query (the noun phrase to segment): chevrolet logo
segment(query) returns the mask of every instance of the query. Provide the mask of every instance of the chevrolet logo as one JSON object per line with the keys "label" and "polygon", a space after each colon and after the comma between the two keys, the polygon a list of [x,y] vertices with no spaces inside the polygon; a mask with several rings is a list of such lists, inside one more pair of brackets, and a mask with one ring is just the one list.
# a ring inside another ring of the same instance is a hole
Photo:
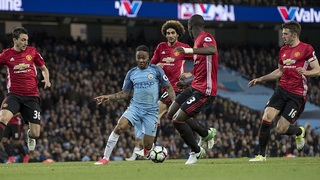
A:
{"label": "chevrolet logo", "polygon": [[167,63],[174,62],[174,58],[170,57],[165,57],[167,58],[163,58],[162,61],[165,61]]}
{"label": "chevrolet logo", "polygon": [[287,59],[282,62],[286,65],[288,65],[295,64],[296,60],[288,59]]}
{"label": "chevrolet logo", "polygon": [[21,64],[14,66],[14,68],[12,69],[17,70],[22,70],[30,67],[30,64],[21,63]]}

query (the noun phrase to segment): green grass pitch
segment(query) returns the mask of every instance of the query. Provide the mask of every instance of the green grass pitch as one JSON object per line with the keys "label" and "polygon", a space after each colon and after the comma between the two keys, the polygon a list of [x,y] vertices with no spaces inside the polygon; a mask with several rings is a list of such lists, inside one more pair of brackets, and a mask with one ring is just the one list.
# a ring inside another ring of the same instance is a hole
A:
{"label": "green grass pitch", "polygon": [[148,160],[141,160],[129,162],[127,161],[112,161],[107,165],[103,165],[97,166],[93,164],[95,162],[73,162],[41,163],[32,163],[24,164],[20,163],[10,164],[0,164],[0,180],[74,180],[114,180],[122,179],[127,180],[172,180],[207,180],[295,180],[320,180],[320,157],[314,157],[312,158],[267,158],[267,162],[248,162],[248,158],[230,159],[200,159],[197,164],[191,165],[185,165],[186,159],[181,160],[167,160],[163,163],[154,163]]}

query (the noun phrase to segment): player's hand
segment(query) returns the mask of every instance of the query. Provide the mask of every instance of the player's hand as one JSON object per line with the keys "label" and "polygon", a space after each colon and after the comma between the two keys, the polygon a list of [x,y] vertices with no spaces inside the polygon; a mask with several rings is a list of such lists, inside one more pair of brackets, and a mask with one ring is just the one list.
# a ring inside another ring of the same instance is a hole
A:
{"label": "player's hand", "polygon": [[193,75],[189,72],[185,73],[183,73],[179,75],[179,80],[184,80],[191,77]]}
{"label": "player's hand", "polygon": [[184,51],[183,47],[176,47],[174,50],[174,52],[184,53]]}
{"label": "player's hand", "polygon": [[165,63],[157,63],[156,65],[162,68],[163,68],[164,64]]}
{"label": "player's hand", "polygon": [[178,81],[176,84],[176,85],[178,88],[179,89],[184,89],[188,87],[189,85],[189,84],[183,81]]}
{"label": "player's hand", "polygon": [[306,75],[307,74],[307,70],[305,68],[299,67],[295,69],[297,70],[297,72],[302,75]]}
{"label": "player's hand", "polygon": [[249,82],[247,86],[250,87],[254,86],[255,85],[260,82],[259,78],[256,78],[254,79]]}
{"label": "player's hand", "polygon": [[52,87],[51,86],[51,82],[49,81],[44,79],[44,80],[41,81],[44,82],[44,89]]}
{"label": "player's hand", "polygon": [[94,98],[96,101],[98,105],[102,103],[110,100],[109,95],[101,95],[103,96],[99,96]]}

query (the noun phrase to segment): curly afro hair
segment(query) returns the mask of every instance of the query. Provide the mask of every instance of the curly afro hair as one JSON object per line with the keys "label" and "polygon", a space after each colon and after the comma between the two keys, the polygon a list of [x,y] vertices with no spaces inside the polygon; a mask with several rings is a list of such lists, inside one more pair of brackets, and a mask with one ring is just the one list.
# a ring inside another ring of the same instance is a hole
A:
{"label": "curly afro hair", "polygon": [[162,27],[161,32],[163,36],[167,36],[166,35],[167,28],[168,29],[170,28],[175,29],[175,30],[179,36],[180,39],[185,33],[185,30],[183,25],[178,21],[174,20],[169,20],[165,22]]}

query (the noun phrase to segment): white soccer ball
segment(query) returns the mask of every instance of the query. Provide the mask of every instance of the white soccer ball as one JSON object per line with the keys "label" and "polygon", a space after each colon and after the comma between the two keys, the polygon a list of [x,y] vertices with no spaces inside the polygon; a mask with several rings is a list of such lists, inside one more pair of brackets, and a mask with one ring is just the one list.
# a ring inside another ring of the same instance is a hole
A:
{"label": "white soccer ball", "polygon": [[155,146],[150,152],[150,160],[151,160],[156,163],[161,163],[165,161],[165,160],[168,156],[168,152],[166,148],[161,146]]}

